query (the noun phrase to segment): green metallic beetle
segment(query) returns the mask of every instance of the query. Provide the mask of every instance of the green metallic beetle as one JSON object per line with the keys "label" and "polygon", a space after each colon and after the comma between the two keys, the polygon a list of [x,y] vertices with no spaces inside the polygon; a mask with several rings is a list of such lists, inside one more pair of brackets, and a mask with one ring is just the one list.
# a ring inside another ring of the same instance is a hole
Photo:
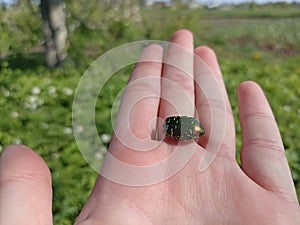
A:
{"label": "green metallic beetle", "polygon": [[200,122],[196,119],[192,117],[182,116],[172,116],[165,119],[165,123],[163,125],[163,131],[166,136],[172,138],[172,139],[183,140],[188,140],[197,139],[205,134],[205,131],[203,127]]}

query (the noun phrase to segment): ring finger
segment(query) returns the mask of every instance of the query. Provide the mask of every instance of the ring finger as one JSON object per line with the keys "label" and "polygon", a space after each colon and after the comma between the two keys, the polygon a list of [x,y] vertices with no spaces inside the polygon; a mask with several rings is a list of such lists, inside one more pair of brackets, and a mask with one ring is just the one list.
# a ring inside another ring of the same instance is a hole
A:
{"label": "ring finger", "polygon": [[[193,117],[195,108],[194,103],[194,89],[193,66],[193,35],[189,31],[183,30],[178,30],[171,38],[171,42],[168,47],[164,61],[164,68],[162,76],[161,89],[161,98],[159,110],[159,117],[163,120],[170,116],[175,115],[182,115],[189,116]],[[163,121],[159,120],[158,125],[158,131],[159,139],[163,138],[162,125]]]}

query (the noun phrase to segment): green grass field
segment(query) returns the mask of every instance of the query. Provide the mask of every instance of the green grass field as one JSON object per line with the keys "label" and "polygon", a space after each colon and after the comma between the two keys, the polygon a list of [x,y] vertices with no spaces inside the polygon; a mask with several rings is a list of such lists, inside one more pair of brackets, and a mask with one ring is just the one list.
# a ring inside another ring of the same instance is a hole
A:
{"label": "green grass field", "polygon": [[[87,164],[82,157],[76,145],[72,128],[72,105],[75,89],[84,71],[92,61],[108,50],[121,44],[144,39],[167,40],[173,32],[181,28],[189,29],[194,33],[195,45],[208,45],[216,51],[234,112],[237,129],[237,145],[238,153],[241,146],[241,137],[238,119],[236,89],[239,83],[246,80],[252,80],[262,85],[278,122],[299,198],[300,196],[300,101],[300,8],[293,6],[288,7],[272,6],[260,7],[256,6],[251,8],[240,7],[236,9],[218,10],[196,9],[190,10],[142,9],[142,22],[128,24],[116,23],[105,32],[98,30],[91,30],[81,27],[69,33],[69,53],[72,61],[64,67],[53,70],[46,68],[40,50],[42,35],[39,30],[40,22],[27,15],[31,28],[22,29],[22,35],[12,35],[11,30],[2,24],[0,33],[4,34],[0,40],[0,94],[1,117],[0,126],[0,149],[12,143],[22,143],[34,149],[46,160],[52,172],[54,193],[53,207],[55,224],[63,225],[72,224],[91,191],[97,175]],[[97,121],[99,135],[113,133],[110,120],[112,103],[119,92],[125,86],[131,70],[127,68],[121,71],[109,81],[101,95],[102,101],[97,104]],[[9,16],[16,19],[16,24],[22,24],[22,15],[13,15]]]}

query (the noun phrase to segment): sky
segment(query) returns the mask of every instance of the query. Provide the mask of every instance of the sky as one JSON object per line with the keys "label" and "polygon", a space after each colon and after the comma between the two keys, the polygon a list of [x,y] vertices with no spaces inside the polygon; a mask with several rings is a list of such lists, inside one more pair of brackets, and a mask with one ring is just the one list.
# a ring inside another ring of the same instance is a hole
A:
{"label": "sky", "polygon": [[[245,2],[251,2],[252,0],[195,0],[200,3],[202,2],[205,3],[236,3],[234,4]],[[254,0],[256,3],[260,3],[277,2],[299,2],[300,4],[300,0]],[[0,2],[8,3],[8,4],[12,2],[14,0],[0,0]],[[170,1],[168,0],[151,0],[154,1]]]}
{"label": "sky", "polygon": [[[202,0],[197,0],[197,2],[206,2],[204,3],[208,2],[213,3],[211,2],[218,3],[233,3],[235,4],[247,2],[252,2],[252,0],[206,0],[200,1]],[[286,3],[299,2],[300,4],[300,0],[255,0],[253,1],[259,4],[274,2],[288,2]]]}
{"label": "sky", "polygon": [[2,2],[6,3],[10,3],[12,1],[10,0],[0,0],[1,3],[4,3]]}

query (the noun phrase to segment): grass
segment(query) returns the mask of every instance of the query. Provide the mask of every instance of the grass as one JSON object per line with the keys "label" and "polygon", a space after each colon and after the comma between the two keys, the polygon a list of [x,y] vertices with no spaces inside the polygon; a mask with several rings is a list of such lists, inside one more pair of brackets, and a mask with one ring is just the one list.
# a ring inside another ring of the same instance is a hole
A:
{"label": "grass", "polygon": [[[0,63],[0,103],[1,107],[0,136],[0,148],[13,143],[22,143],[29,146],[38,152],[47,162],[52,172],[54,193],[53,207],[55,224],[63,225],[72,224],[87,198],[95,181],[97,174],[87,164],[82,157],[76,145],[72,131],[72,104],[75,89],[84,71],[91,62],[104,52],[123,43],[146,39],[168,40],[169,36],[178,29],[183,28],[189,29],[195,34],[195,45],[207,45],[213,48],[217,53],[229,96],[232,105],[237,127],[237,150],[241,148],[241,137],[238,119],[236,89],[239,83],[246,80],[253,80],[259,83],[263,88],[277,119],[299,198],[300,196],[300,132],[298,128],[300,124],[300,92],[299,88],[300,84],[300,25],[299,8],[291,7],[283,9],[277,6],[266,6],[262,8],[255,6],[228,10],[228,11],[200,9],[174,11],[166,9],[146,9],[142,11],[142,22],[125,26],[117,22],[109,31],[91,30],[81,27],[69,33],[70,45],[69,53],[73,62],[62,68],[51,70],[45,67],[40,51],[31,51],[39,46],[41,41],[32,42],[30,38],[30,32],[34,32],[35,41],[42,37],[37,28],[41,25],[31,17],[29,21],[33,29],[23,31],[23,36],[13,35],[6,25],[0,26],[1,32],[5,32],[1,41],[2,46],[18,43],[14,48],[2,48]],[[97,104],[97,122],[99,135],[113,133],[110,118],[112,104],[119,91],[125,86],[130,73],[131,67],[121,71],[109,81],[101,95],[101,100]],[[10,15],[14,18],[22,18],[22,15]],[[20,43],[27,47],[23,50]],[[123,32],[118,32],[121,25]],[[16,20],[22,24],[23,20]],[[28,32],[28,38],[24,33]]]}

